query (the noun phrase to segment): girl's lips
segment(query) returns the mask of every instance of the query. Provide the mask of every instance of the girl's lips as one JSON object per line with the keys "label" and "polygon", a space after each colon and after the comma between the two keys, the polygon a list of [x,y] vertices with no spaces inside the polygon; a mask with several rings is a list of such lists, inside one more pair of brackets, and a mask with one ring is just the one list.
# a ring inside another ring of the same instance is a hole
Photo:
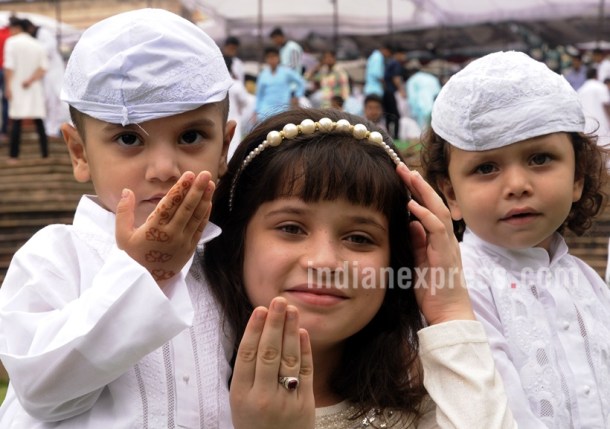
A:
{"label": "girl's lips", "polygon": [[325,289],[300,289],[285,290],[286,293],[295,300],[313,306],[332,306],[340,303],[346,300],[346,296],[336,289],[331,288]]}

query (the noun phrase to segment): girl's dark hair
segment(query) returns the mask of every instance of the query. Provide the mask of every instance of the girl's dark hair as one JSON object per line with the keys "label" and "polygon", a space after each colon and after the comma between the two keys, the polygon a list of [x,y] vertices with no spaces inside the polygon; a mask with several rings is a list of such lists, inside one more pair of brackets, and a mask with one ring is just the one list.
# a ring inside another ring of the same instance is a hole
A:
{"label": "girl's dark hair", "polygon": [[[396,274],[401,267],[414,268],[409,235],[407,205],[409,193],[395,171],[396,166],[382,147],[366,140],[357,140],[350,133],[330,132],[316,132],[283,141],[278,147],[266,147],[240,174],[235,188],[231,211],[229,208],[230,187],[245,157],[264,140],[271,130],[279,131],[288,123],[299,124],[305,119],[318,120],[326,116],[332,120],[347,119],[351,124],[363,123],[371,130],[381,131],[385,141],[398,153],[387,134],[362,118],[335,110],[295,109],[269,118],[257,126],[240,144],[229,164],[228,172],[221,180],[214,196],[211,221],[223,228],[222,234],[206,245],[202,264],[208,281],[226,316],[226,321],[236,339],[234,346],[236,351],[253,308],[248,300],[243,282],[244,240],[247,225],[261,204],[283,196],[296,196],[308,202],[343,198],[352,203],[377,209],[387,217],[389,226],[391,269]],[[425,392],[419,367],[417,331],[424,326],[412,287],[389,283],[381,308],[367,326],[347,340],[342,360],[336,369],[331,385],[335,393],[359,406],[359,416],[373,408],[400,410],[417,415]]]}
{"label": "girl's dark hair", "polygon": [[[578,201],[573,203],[570,213],[558,230],[561,233],[567,228],[577,235],[581,235],[592,226],[593,219],[605,205],[604,185],[608,179],[608,173],[606,167],[606,159],[609,152],[597,144],[596,137],[580,133],[572,132],[567,133],[571,141],[575,154],[575,181],[584,178],[584,183],[582,195]],[[450,157],[449,148],[449,143],[430,128],[423,134],[421,158],[425,178],[445,200],[438,183],[449,179],[448,169]],[[454,229],[460,241],[465,228],[464,220],[454,221]]]}

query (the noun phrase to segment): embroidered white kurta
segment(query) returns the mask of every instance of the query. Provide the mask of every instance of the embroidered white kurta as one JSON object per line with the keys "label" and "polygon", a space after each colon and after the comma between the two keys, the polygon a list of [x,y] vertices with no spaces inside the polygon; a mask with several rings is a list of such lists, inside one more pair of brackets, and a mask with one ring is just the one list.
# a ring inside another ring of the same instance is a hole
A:
{"label": "embroidered white kurta", "polygon": [[562,236],[556,233],[551,244],[550,255],[542,247],[513,251],[489,244],[467,229],[461,246],[464,270],[475,313],[486,328],[498,370],[503,378],[512,411],[520,427],[530,429],[547,428],[558,429],[571,428],[604,429],[610,428],[610,292],[605,283],[595,271],[579,259],[569,254],[567,246]]}
{"label": "embroidered white kurta", "polygon": [[[416,429],[473,429],[477,428],[494,429],[512,429],[517,427],[507,403],[507,399],[501,379],[495,370],[494,363],[483,327],[476,321],[457,320],[428,327],[418,331],[420,343],[420,357],[424,370],[424,384],[430,396]],[[316,409],[316,429],[345,429],[373,427],[362,423],[363,418],[350,421],[349,416],[353,415],[354,410],[347,401],[333,406]],[[404,429],[414,417],[394,413],[390,421],[396,426],[386,426],[398,429]],[[380,418],[376,417],[373,423],[380,427],[384,427]]]}
{"label": "embroidered white kurta", "polygon": [[[91,197],[83,197],[77,209],[73,225],[55,225],[43,228],[15,254],[0,292],[0,357],[11,378],[8,395],[0,410],[0,428],[11,429],[71,428],[77,429],[122,428],[231,428],[227,381],[230,371],[231,341],[224,337],[221,327],[219,310],[196,263],[189,272],[190,263],[162,290],[146,270],[117,248],[114,237],[115,215],[101,208]],[[219,234],[219,228],[208,223],[202,242],[208,241]]]}
{"label": "embroidered white kurta", "polygon": [[13,74],[11,81],[12,98],[9,103],[9,117],[13,119],[34,118],[46,118],[45,98],[43,83],[41,79],[35,81],[27,88],[23,88],[22,83],[31,77],[38,68],[48,70],[48,60],[46,52],[42,44],[27,33],[23,32],[8,38],[5,44],[4,53],[4,68],[12,70]]}

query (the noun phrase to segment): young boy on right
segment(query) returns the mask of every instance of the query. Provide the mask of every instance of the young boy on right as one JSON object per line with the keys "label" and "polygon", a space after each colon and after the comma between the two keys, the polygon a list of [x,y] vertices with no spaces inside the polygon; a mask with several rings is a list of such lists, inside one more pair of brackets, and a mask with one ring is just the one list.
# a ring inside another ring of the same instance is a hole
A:
{"label": "young boy on right", "polygon": [[444,196],[454,218],[465,230],[461,247],[464,270],[475,313],[486,329],[498,369],[503,379],[512,411],[520,427],[530,429],[610,428],[610,291],[599,275],[581,260],[571,255],[561,233],[567,228],[579,235],[587,230],[605,202],[602,187],[607,178],[603,151],[592,137],[584,134],[585,120],[577,95],[565,79],[543,64],[520,52],[498,52],[476,60],[452,77],[442,89],[434,104],[430,132],[425,136],[423,158],[427,178]]}
{"label": "young boy on right", "polygon": [[218,235],[219,228],[207,222],[215,180],[225,172],[227,151],[235,123],[227,120],[228,108],[227,93],[232,82],[218,46],[195,25],[165,10],[145,9],[120,14],[97,23],[84,32],[68,62],[61,98],[70,105],[74,125],[64,124],[62,131],[71,156],[75,179],[92,182],[97,195],[82,197],[72,225],[52,225],[41,230],[15,254],[0,292],[0,357],[10,376],[10,388],[0,411],[0,425],[3,429],[70,428],[231,428],[228,388],[230,346],[221,327],[219,310],[197,267],[189,271],[196,247]]}

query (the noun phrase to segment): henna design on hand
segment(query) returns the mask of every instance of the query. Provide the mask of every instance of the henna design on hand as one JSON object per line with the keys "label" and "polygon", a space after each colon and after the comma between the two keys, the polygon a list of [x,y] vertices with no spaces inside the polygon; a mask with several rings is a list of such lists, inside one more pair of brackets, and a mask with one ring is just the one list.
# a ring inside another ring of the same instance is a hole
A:
{"label": "henna design on hand", "polygon": [[178,205],[182,203],[192,184],[188,182],[181,182],[181,189],[172,189],[168,194],[165,202],[161,204],[156,208],[154,213],[159,217],[159,224],[164,225],[168,224],[170,220],[170,216],[169,211]]}
{"label": "henna design on hand", "polygon": [[169,261],[174,256],[172,255],[167,253],[163,253],[159,251],[153,250],[144,255],[147,262],[160,262],[164,263]]}
{"label": "henna design on hand", "polygon": [[151,271],[151,274],[156,281],[168,280],[176,274],[172,270],[168,271],[161,269],[155,269]]}
{"label": "henna design on hand", "polygon": [[165,242],[169,241],[169,235],[165,232],[153,227],[146,232],[146,239],[150,241],[154,241]]}

